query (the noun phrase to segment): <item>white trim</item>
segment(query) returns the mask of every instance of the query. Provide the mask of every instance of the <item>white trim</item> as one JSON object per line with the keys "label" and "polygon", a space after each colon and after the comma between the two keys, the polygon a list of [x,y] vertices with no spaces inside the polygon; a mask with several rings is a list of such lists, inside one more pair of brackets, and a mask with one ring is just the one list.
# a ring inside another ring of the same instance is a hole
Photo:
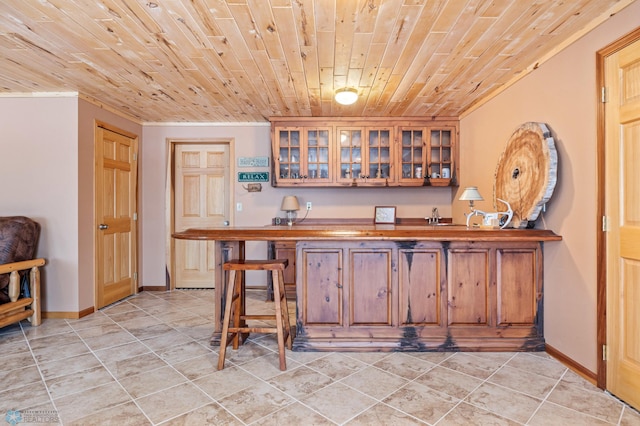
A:
{"label": "white trim", "polygon": [[0,98],[55,98],[66,97],[64,98],[73,97],[78,97],[80,93],[76,92],[4,92],[0,94]]}
{"label": "white trim", "polygon": [[269,122],[146,122],[142,123],[143,128],[149,126],[166,127],[249,127],[247,126],[256,127],[268,127],[272,124]]}

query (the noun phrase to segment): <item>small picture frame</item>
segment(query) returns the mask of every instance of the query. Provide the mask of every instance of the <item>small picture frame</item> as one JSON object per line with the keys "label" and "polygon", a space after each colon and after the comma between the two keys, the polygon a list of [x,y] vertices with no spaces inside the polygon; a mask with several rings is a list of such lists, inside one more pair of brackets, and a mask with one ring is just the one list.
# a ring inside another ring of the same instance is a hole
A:
{"label": "small picture frame", "polygon": [[396,218],[396,206],[376,206],[374,213],[374,224],[395,224]]}

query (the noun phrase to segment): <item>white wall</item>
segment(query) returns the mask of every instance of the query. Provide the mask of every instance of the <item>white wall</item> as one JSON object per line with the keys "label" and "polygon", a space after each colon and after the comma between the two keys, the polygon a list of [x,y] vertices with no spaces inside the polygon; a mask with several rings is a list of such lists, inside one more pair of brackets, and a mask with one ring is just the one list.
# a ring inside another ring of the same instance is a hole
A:
{"label": "white wall", "polygon": [[[235,158],[232,163],[237,164],[237,157],[264,156],[271,158],[270,126],[260,123],[242,125],[207,125],[144,125],[141,159],[142,183],[142,241],[143,251],[141,272],[142,286],[165,286],[166,269],[165,228],[165,187],[166,183],[167,139],[233,139],[235,147]],[[309,200],[314,204],[308,218],[372,218],[375,205],[396,205],[398,217],[424,217],[430,214],[432,207],[437,206],[443,217],[451,217],[451,188],[445,188],[288,188],[272,188],[269,183],[263,183],[261,193],[248,193],[237,180],[237,171],[271,171],[266,168],[236,168],[233,177],[233,193],[235,201],[243,203],[243,212],[235,212],[234,225],[239,226],[268,225],[273,217],[285,215],[279,210],[282,197],[290,194],[297,195],[302,206]],[[262,257],[266,256],[266,245],[254,243],[247,245],[247,256]],[[300,210],[299,218],[306,212]]]}
{"label": "white wall", "polygon": [[[545,244],[545,308],[544,315],[546,342],[595,373],[597,367],[596,328],[596,242],[599,220],[596,216],[596,123],[597,98],[595,52],[636,28],[640,22],[640,2],[635,2],[492,100],[461,120],[461,168],[464,172],[461,186],[477,185],[487,201],[478,203],[479,208],[492,210],[493,175],[499,156],[511,135],[521,123],[531,121],[546,122],[555,134],[559,160],[559,169],[557,186],[546,213],[536,226],[550,229],[563,236],[563,242]],[[460,212],[468,206],[455,201],[454,212]]]}
{"label": "white wall", "polygon": [[41,234],[37,255],[46,259],[47,263],[41,270],[43,311],[78,311],[78,245],[77,234],[78,212],[78,150],[77,98],[11,98],[1,97],[0,102],[1,155],[0,172],[0,215],[5,216],[21,215],[30,217],[41,224]]}

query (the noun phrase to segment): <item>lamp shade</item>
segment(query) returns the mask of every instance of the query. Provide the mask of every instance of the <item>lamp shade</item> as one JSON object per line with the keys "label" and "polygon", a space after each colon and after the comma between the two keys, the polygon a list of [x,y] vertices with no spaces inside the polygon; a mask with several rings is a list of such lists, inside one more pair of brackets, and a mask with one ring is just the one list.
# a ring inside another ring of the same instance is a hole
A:
{"label": "lamp shade", "polygon": [[479,192],[477,187],[475,186],[470,186],[465,188],[462,194],[459,199],[459,200],[466,201],[479,201],[483,200],[483,198]]}
{"label": "lamp shade", "polygon": [[283,198],[281,208],[282,211],[296,211],[300,209],[300,208],[297,197],[295,196],[289,195],[284,197]]}
{"label": "lamp shade", "polygon": [[335,96],[335,101],[343,105],[350,105],[356,102],[358,98],[358,94],[356,89],[350,88],[343,88],[336,91]]}

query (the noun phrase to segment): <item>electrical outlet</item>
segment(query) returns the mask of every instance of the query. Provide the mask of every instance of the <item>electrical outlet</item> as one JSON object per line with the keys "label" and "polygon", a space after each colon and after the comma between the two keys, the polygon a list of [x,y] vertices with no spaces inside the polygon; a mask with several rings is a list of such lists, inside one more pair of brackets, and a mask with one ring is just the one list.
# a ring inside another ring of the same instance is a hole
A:
{"label": "electrical outlet", "polygon": [[312,208],[312,202],[308,201],[306,204],[306,208],[307,210],[311,210]]}

